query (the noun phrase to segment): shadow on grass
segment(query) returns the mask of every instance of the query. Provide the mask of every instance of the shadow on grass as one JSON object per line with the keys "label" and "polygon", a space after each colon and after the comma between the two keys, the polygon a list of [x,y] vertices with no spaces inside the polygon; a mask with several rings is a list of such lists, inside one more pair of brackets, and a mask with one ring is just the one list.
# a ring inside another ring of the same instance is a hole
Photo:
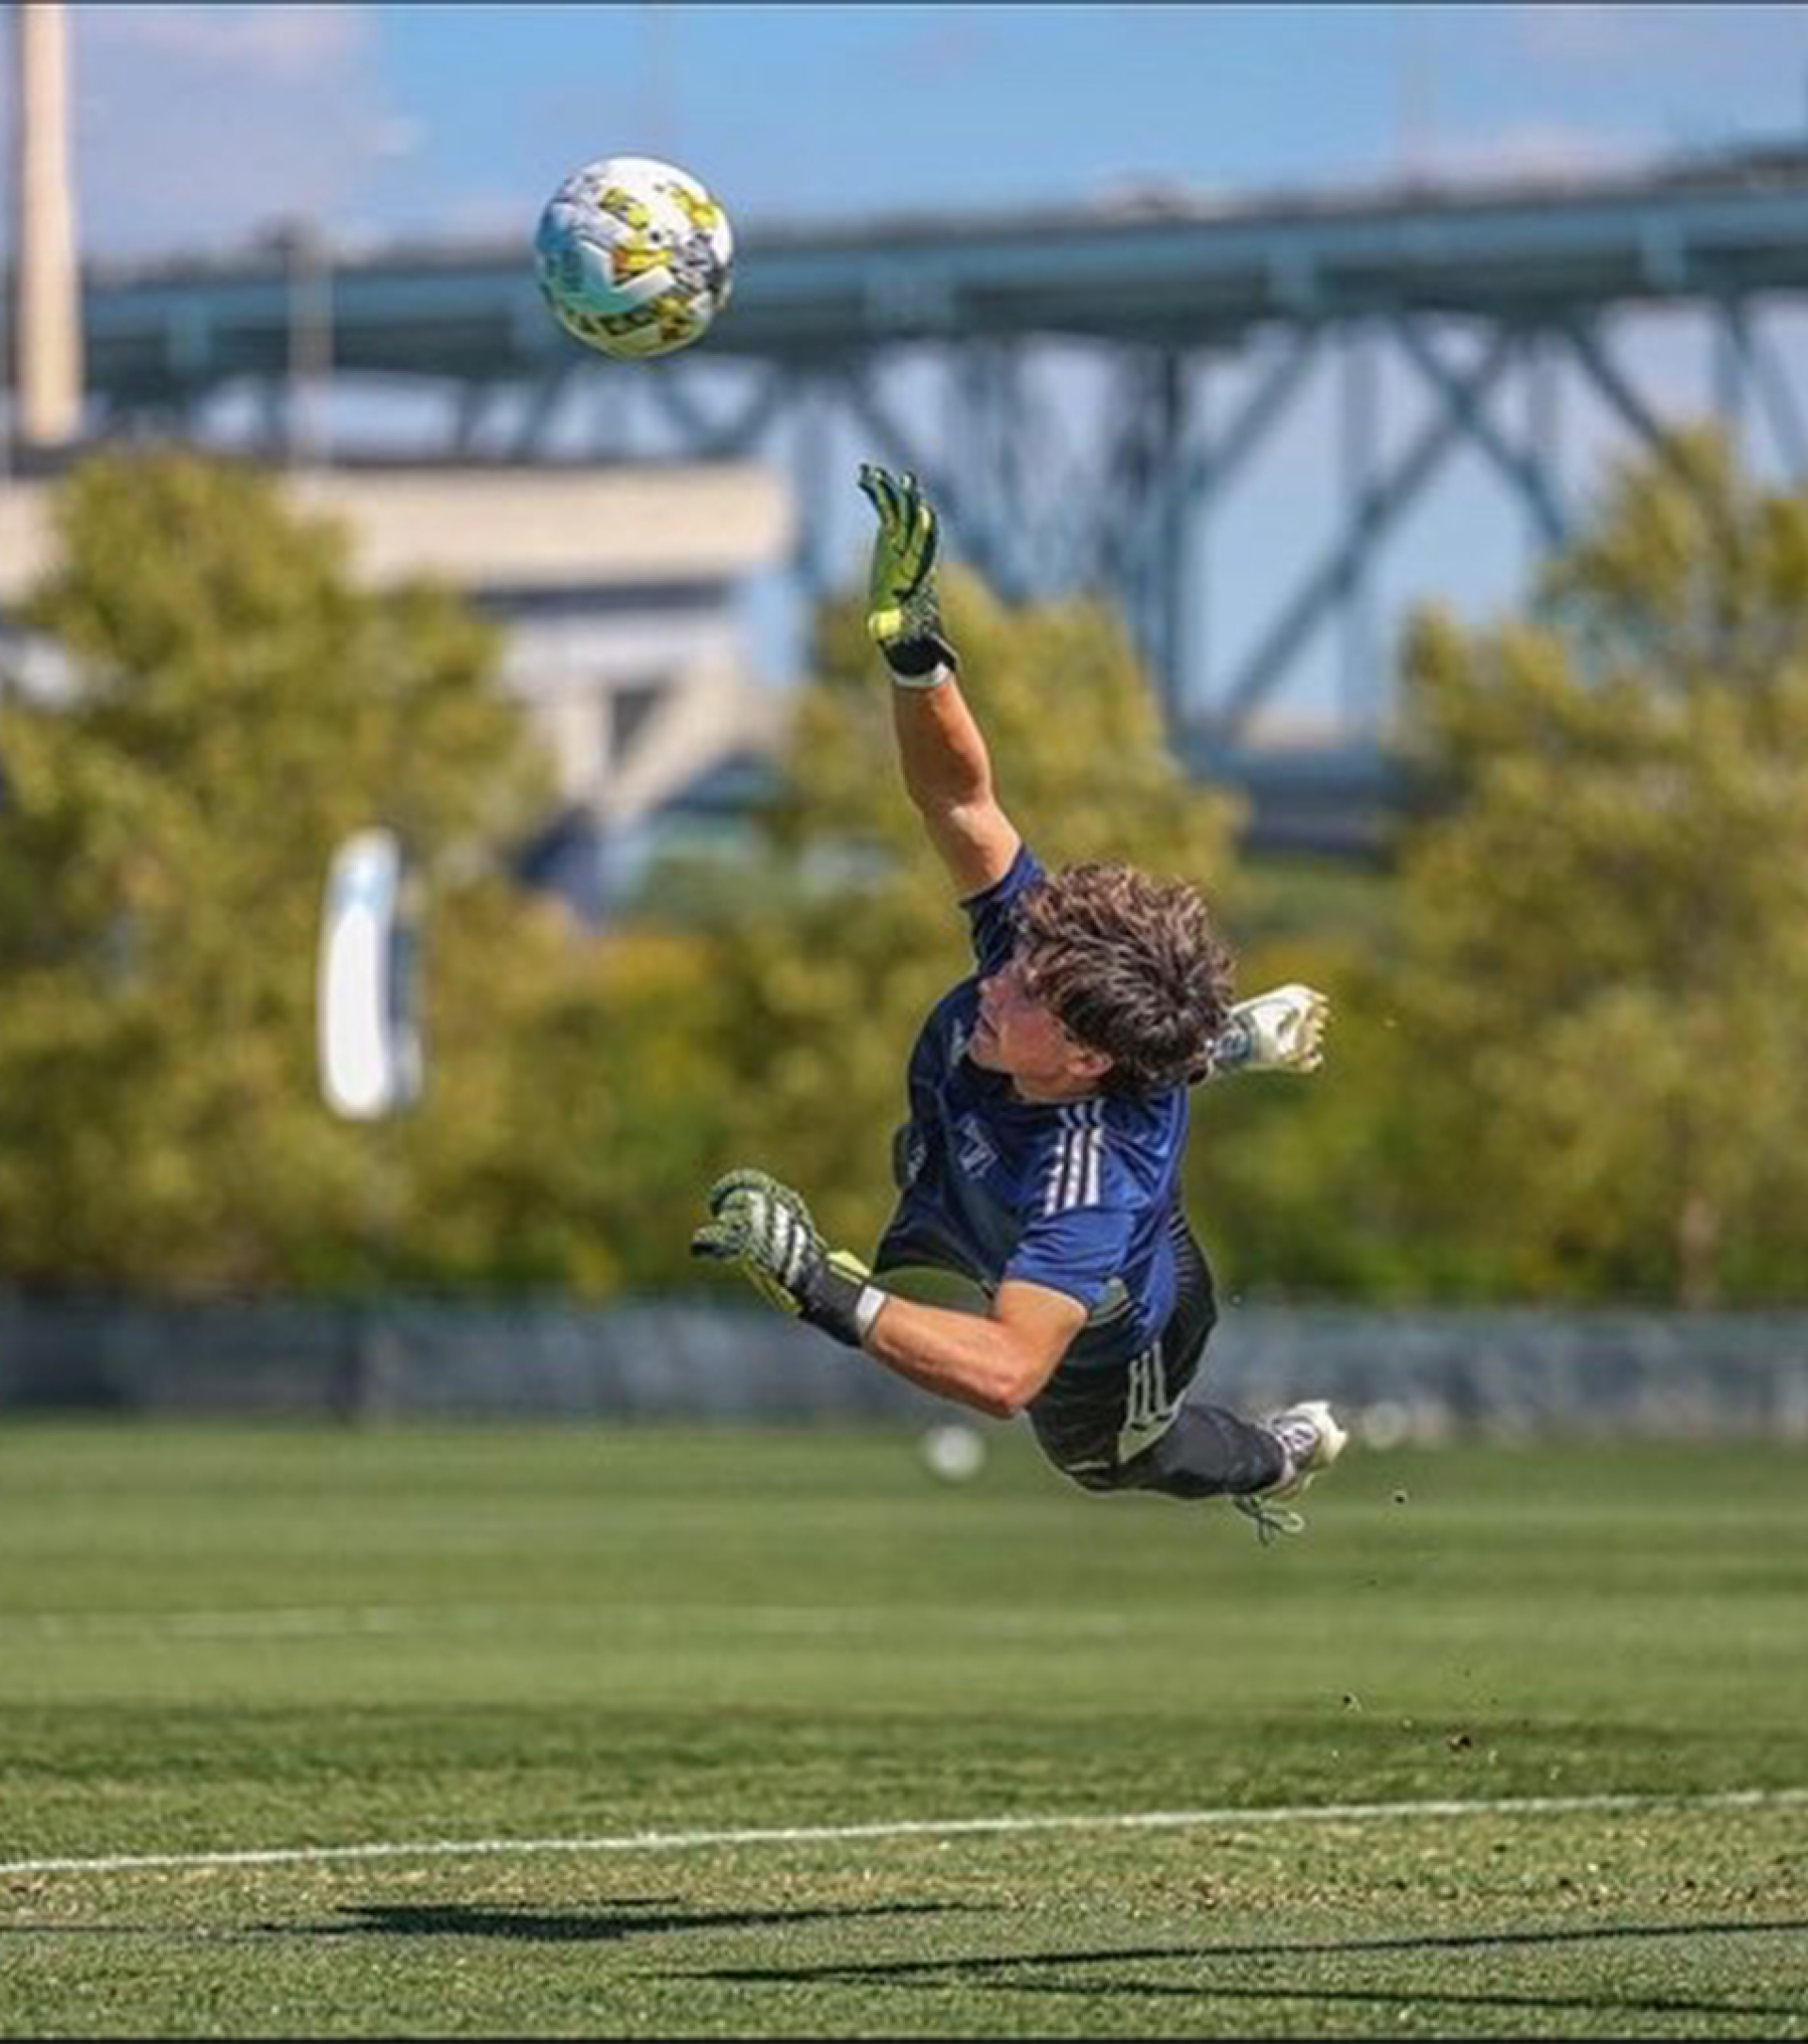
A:
{"label": "shadow on grass", "polygon": [[1306,2002],[1329,2004],[1436,2004],[1454,2007],[1606,2011],[1726,2017],[1800,2017],[1803,2004],[1649,1994],[1595,1994],[1445,1990],[1418,1979],[1401,1988],[1371,1989],[1276,1980],[1245,1986],[1198,1978],[1182,1983],[1122,1978],[1074,1983],[1025,1977],[1034,1972],[1158,1962],[1206,1963],[1228,1960],[1283,1963],[1307,1957],[1357,1957],[1371,1955],[1524,1951],[1604,1941],[1792,1934],[1808,1930],[1808,1921],[1738,1921],[1361,1938],[1310,1941],[1286,1939],[956,1956],[777,1968],[715,1968],[696,1972],[697,1979],[791,1986],[803,1982],[920,1986],[939,1975],[951,1986],[1025,1994],[1096,1997],[1100,1992],[1164,1998]]}
{"label": "shadow on grass", "polygon": [[348,1906],[345,1912],[352,1922],[313,1926],[261,1925],[296,1934],[324,1936],[483,1937],[552,1941],[607,1941],[632,1936],[783,1927],[878,1917],[920,1916],[960,1910],[962,1905],[929,1902],[880,1904],[764,1910],[693,1910],[681,1907],[677,1897],[616,1898],[606,1910],[555,1912],[455,1904],[376,1904]]}
{"label": "shadow on grass", "polygon": [[682,1907],[680,1897],[614,1898],[606,1910],[557,1912],[463,1904],[348,1905],[341,1912],[351,1921],[317,1923],[262,1922],[230,1929],[87,1922],[21,1921],[0,1923],[0,1937],[197,1937],[212,1941],[259,1938],[466,1937],[560,1942],[606,1942],[631,1937],[705,1931],[782,1928],[884,1917],[915,1917],[968,1911],[966,1904],[912,1902],[762,1910],[692,1910]]}

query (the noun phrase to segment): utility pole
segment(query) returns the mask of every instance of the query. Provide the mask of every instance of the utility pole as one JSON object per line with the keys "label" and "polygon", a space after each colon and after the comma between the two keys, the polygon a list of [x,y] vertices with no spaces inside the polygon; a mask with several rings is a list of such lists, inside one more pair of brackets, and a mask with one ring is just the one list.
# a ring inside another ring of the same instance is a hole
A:
{"label": "utility pole", "polygon": [[16,439],[23,456],[56,452],[80,437],[85,379],[81,309],[70,157],[67,10],[61,0],[18,0],[14,7],[17,92],[14,126],[16,147],[14,190],[16,259],[13,313]]}

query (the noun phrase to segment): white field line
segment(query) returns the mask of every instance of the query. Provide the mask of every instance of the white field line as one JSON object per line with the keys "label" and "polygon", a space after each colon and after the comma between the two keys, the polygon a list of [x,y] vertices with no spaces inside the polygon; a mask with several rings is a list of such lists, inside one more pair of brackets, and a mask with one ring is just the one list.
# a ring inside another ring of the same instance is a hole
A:
{"label": "white field line", "polygon": [[654,1853],[718,1847],[857,1843],[924,1837],[1004,1836],[1036,1833],[1258,1827],[1291,1824],[1346,1824],[1475,1817],[1784,1809],[1808,1805],[1808,1787],[1671,1795],[1620,1795],[1219,1809],[1195,1811],[901,1821],[833,1827],[800,1827],[639,1833],[591,1838],[440,1841],[277,1848],[202,1853],[28,1859],[0,1861],[0,1877],[57,1873],[105,1873],[426,1858],[474,1858],[505,1855]]}

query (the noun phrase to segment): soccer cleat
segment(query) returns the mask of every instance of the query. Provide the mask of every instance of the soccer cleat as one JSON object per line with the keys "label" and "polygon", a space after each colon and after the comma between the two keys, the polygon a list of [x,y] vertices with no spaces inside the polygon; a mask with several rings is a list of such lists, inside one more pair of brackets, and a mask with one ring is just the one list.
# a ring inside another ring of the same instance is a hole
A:
{"label": "soccer cleat", "polygon": [[1232,1496],[1232,1504],[1253,1522],[1261,1544],[1270,1544],[1278,1536],[1297,1534],[1304,1529],[1304,1517],[1288,1507],[1287,1501],[1301,1495],[1314,1479],[1333,1464],[1347,1445],[1348,1436],[1325,1401],[1306,1401],[1284,1409],[1266,1423],[1282,1445],[1286,1461],[1281,1477],[1263,1490]]}

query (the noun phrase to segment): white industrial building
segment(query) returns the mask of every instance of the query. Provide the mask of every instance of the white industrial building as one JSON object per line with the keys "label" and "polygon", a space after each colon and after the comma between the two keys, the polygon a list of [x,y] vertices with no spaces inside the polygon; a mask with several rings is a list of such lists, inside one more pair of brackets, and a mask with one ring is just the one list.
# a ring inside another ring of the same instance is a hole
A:
{"label": "white industrial building", "polygon": [[[529,877],[564,893],[588,920],[602,916],[628,870],[627,855],[660,811],[714,772],[768,752],[782,730],[785,693],[752,671],[746,599],[756,578],[783,571],[793,544],[793,507],[782,472],[751,464],[617,468],[328,468],[284,472],[297,508],[344,521],[352,538],[354,571],[374,587],[420,574],[450,583],[505,627],[503,683],[523,703],[556,761],[560,806],[528,861]],[[44,647],[26,649],[6,627],[12,606],[51,564],[50,482],[35,477],[0,478],[0,643],[10,641],[11,665],[40,686],[56,686],[56,661]]]}

